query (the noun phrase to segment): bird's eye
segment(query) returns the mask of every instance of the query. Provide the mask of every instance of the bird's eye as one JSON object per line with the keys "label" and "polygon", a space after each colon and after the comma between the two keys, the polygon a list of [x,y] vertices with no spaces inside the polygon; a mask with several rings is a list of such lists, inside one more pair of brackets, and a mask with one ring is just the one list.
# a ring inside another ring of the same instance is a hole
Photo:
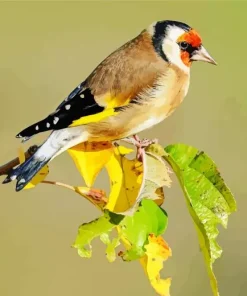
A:
{"label": "bird's eye", "polygon": [[186,42],[184,41],[180,43],[180,47],[182,50],[186,50],[189,46],[190,45]]}

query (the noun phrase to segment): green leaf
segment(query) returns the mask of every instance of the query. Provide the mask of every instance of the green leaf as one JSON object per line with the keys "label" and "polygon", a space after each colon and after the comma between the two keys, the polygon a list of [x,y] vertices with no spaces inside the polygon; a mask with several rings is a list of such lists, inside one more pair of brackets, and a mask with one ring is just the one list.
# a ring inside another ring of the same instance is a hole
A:
{"label": "green leaf", "polygon": [[[145,251],[144,247],[148,242],[148,237],[151,233],[157,236],[163,234],[167,227],[168,220],[166,212],[162,209],[152,200],[143,200],[137,212],[132,217],[119,215],[108,211],[105,211],[103,216],[91,222],[82,224],[79,228],[78,234],[73,247],[77,249],[80,256],[86,258],[90,258],[92,255],[92,249],[91,244],[92,240],[98,237],[107,246],[106,251],[106,256],[109,262],[115,261],[116,257],[115,250],[119,245],[120,238],[126,240],[132,245],[125,253],[121,252],[123,260],[128,261],[138,259],[145,255]],[[111,240],[109,234],[119,225],[120,233]]]}
{"label": "green leaf", "polygon": [[[78,250],[78,254],[82,257],[90,258],[92,254],[92,251],[91,242],[94,238],[102,236],[104,234],[108,234],[112,229],[116,227],[116,225],[112,220],[111,214],[107,211],[105,211],[103,216],[99,218],[88,223],[85,223],[80,226],[78,232],[75,242],[72,246]],[[120,218],[119,221],[120,223]]]}
{"label": "green leaf", "polygon": [[177,144],[175,145],[171,145],[165,148],[166,155],[164,157],[172,167],[176,174],[179,180],[184,192],[189,211],[195,223],[199,238],[199,243],[204,255],[205,260],[214,296],[219,296],[217,283],[212,266],[215,260],[221,256],[222,250],[215,240],[219,232],[217,228],[217,224],[222,224],[225,228],[227,227],[228,217],[233,211],[236,211],[236,202],[231,192],[225,183],[218,170],[214,162],[203,152],[199,152],[196,148],[182,144]]}
{"label": "green leaf", "polygon": [[124,261],[130,261],[135,260],[144,256],[145,252],[144,246],[147,244],[149,234],[153,234],[156,236],[163,234],[167,227],[168,219],[166,212],[161,209],[153,200],[143,199],[140,206],[133,216],[126,216],[120,224],[121,231],[121,235],[131,244],[131,248],[125,252],[121,255]]}
{"label": "green leaf", "polygon": [[105,244],[107,245],[106,252],[106,256],[109,262],[114,262],[116,259],[116,254],[115,250],[120,244],[119,239],[120,241],[120,237],[113,238],[113,240],[111,241],[108,233],[103,233],[100,237],[101,241]]}

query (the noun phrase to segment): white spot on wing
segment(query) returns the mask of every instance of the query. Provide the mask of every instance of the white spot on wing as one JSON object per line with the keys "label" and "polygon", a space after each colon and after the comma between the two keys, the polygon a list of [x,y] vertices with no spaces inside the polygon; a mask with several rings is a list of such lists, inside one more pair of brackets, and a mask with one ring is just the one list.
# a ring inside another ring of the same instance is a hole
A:
{"label": "white spot on wing", "polygon": [[20,184],[25,183],[25,179],[23,178],[21,179],[20,179],[18,183]]}
{"label": "white spot on wing", "polygon": [[54,117],[54,120],[53,121],[54,125],[58,123],[57,122],[59,121],[59,118],[58,117]]}
{"label": "white spot on wing", "polygon": [[80,94],[80,97],[83,98],[85,97],[84,94]]}
{"label": "white spot on wing", "polygon": [[39,130],[39,126],[37,125],[36,124],[35,130],[39,131],[37,130]]}
{"label": "white spot on wing", "polygon": [[72,107],[71,106],[70,104],[66,105],[65,104],[65,109],[68,110]]}
{"label": "white spot on wing", "polygon": [[50,123],[47,123],[46,126],[48,129],[50,127]]}

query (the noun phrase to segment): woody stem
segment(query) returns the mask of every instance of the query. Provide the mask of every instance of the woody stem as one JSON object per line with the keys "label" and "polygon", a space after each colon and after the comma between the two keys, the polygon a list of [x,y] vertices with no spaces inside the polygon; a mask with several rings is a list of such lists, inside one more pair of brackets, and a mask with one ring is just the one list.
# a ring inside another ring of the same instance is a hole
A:
{"label": "woody stem", "polygon": [[[6,175],[15,167],[20,164],[19,157],[15,158],[5,164],[1,166],[0,167],[0,176],[5,175]],[[30,146],[25,153],[25,159],[27,159],[29,158],[37,151],[38,147],[37,145],[32,145],[34,146]]]}

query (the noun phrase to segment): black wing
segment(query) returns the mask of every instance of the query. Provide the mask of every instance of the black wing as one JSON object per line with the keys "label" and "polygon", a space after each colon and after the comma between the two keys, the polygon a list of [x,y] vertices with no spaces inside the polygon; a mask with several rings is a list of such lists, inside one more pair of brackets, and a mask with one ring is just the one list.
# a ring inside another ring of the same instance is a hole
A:
{"label": "black wing", "polygon": [[65,105],[65,104],[76,96],[81,94],[85,88],[85,81],[83,82],[76,87],[67,97],[66,99],[62,101],[60,105],[58,106],[56,110],[58,110]]}
{"label": "black wing", "polygon": [[97,104],[89,88],[82,89],[82,87],[78,87],[59,105],[55,112],[51,114],[44,119],[26,128],[16,135],[17,138],[23,138],[23,142],[29,139],[33,136],[41,132],[52,130],[57,130],[69,127],[74,121],[83,117],[96,114],[101,112],[105,110],[105,108]]}

